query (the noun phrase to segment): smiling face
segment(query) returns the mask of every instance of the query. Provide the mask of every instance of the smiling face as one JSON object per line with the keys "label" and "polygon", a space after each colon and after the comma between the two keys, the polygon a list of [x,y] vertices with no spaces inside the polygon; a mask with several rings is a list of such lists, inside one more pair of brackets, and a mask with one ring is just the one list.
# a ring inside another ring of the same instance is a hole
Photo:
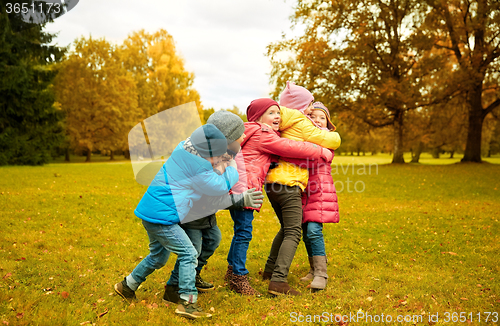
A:
{"label": "smiling face", "polygon": [[321,110],[313,110],[310,115],[311,120],[313,120],[316,124],[322,128],[326,128],[327,126],[327,118],[325,113]]}
{"label": "smiling face", "polygon": [[278,106],[274,105],[270,107],[269,107],[264,113],[257,121],[257,122],[264,123],[272,127],[273,130],[278,131],[279,129],[279,125],[281,118],[280,113],[280,109]]}

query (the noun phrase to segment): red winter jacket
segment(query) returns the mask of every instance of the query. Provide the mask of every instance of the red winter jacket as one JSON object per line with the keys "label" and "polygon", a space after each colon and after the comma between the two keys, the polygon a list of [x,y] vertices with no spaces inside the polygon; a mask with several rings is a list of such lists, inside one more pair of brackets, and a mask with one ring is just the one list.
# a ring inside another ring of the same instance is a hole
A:
{"label": "red winter jacket", "polygon": [[[318,163],[319,159],[328,157],[329,153],[319,146],[308,142],[296,141],[285,138],[281,138],[277,132],[267,125],[257,122],[245,122],[245,138],[241,145],[241,151],[236,155],[236,161],[238,166],[239,182],[231,189],[235,193],[241,193],[248,189],[254,188],[261,190],[274,155],[281,156],[290,156],[300,158],[308,158],[309,161]],[[255,210],[259,212],[260,208]]]}
{"label": "red winter jacket", "polygon": [[335,187],[331,173],[331,166],[332,160],[327,161],[322,159],[320,162],[315,162],[285,158],[282,159],[301,166],[301,165],[309,167],[309,179],[308,184],[302,194],[302,198],[303,216],[302,223],[310,222],[327,223],[339,223],[339,214],[338,199]]}

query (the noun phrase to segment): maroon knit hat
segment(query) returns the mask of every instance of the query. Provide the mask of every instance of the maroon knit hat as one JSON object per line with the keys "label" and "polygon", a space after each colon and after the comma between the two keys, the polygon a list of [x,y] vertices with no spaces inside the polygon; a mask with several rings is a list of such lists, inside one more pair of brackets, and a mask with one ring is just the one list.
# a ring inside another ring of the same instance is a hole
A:
{"label": "maroon knit hat", "polygon": [[306,89],[304,87],[295,85],[296,84],[287,80],[287,84],[285,90],[281,93],[280,98],[280,105],[287,107],[287,108],[296,109],[303,113],[307,108],[314,100],[313,95]]}
{"label": "maroon knit hat", "polygon": [[248,121],[251,122],[258,120],[264,113],[267,109],[274,105],[275,105],[279,108],[279,104],[275,101],[269,98],[261,98],[259,99],[253,100],[247,108],[247,113],[246,111]]}

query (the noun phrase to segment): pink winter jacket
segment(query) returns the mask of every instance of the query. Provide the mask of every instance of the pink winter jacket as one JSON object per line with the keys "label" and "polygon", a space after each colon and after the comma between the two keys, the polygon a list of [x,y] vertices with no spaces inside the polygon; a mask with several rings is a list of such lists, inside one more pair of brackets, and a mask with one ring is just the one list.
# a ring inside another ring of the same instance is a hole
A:
{"label": "pink winter jacket", "polygon": [[339,223],[339,213],[338,200],[335,187],[331,173],[331,166],[332,160],[327,161],[322,159],[318,162],[291,159],[287,158],[282,159],[298,165],[307,166],[309,169],[309,182],[302,194],[302,198],[303,216],[302,223],[310,222],[327,223]]}
{"label": "pink winter jacket", "polygon": [[[326,151],[320,146],[306,142],[296,141],[280,137],[278,132],[274,131],[270,126],[256,122],[245,122],[245,138],[241,145],[241,151],[236,156],[236,161],[238,166],[239,182],[231,189],[235,193],[241,193],[248,189],[254,188],[261,190],[271,163],[273,155],[282,156],[291,156],[299,158],[307,158],[312,162],[318,163],[319,160],[331,157],[330,153]],[[260,208],[255,210],[259,212]]]}

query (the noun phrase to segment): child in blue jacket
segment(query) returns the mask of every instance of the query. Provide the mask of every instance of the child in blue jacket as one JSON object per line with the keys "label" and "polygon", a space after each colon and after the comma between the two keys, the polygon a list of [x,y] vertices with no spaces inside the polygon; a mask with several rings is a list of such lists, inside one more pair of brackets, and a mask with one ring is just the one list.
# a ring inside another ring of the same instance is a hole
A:
{"label": "child in blue jacket", "polygon": [[[211,317],[210,313],[205,313],[197,304],[197,290],[195,286],[196,267],[198,254],[191,241],[179,224],[185,217],[193,205],[203,194],[214,196],[225,195],[238,180],[238,174],[234,160],[230,161],[227,166],[221,164],[223,154],[227,152],[227,141],[223,134],[213,125],[207,124],[195,130],[189,138],[179,144],[157,174],[136,208],[134,212],[136,216],[142,219],[142,223],[148,234],[150,252],[122,282],[115,284],[115,291],[125,299],[136,299],[135,292],[141,283],[145,281],[149,274],[165,265],[171,252],[178,254],[179,270],[179,289],[180,301],[175,313],[188,318]],[[214,168],[218,169],[222,174],[214,173]]]}

